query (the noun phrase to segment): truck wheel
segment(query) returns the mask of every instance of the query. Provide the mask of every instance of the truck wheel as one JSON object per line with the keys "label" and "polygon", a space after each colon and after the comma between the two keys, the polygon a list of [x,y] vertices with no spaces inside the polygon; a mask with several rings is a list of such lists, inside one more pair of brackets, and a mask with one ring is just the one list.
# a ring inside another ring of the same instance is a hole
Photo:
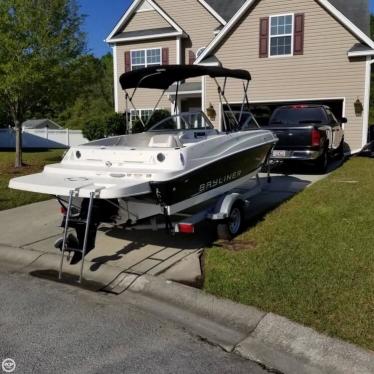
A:
{"label": "truck wheel", "polygon": [[231,240],[240,233],[241,229],[242,229],[244,217],[243,210],[240,204],[235,203],[231,209],[228,219],[221,223],[217,224],[217,235],[219,239],[224,240]]}
{"label": "truck wheel", "polygon": [[317,172],[321,174],[325,174],[327,171],[328,164],[329,158],[328,151],[329,150],[325,149],[322,155],[317,159],[315,164]]}

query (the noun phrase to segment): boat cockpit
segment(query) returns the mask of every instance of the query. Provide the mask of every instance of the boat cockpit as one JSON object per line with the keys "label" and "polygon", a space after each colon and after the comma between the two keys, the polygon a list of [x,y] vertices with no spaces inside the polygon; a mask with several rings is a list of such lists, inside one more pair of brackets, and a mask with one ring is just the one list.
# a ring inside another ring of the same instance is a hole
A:
{"label": "boat cockpit", "polygon": [[[102,139],[84,144],[83,147],[87,146],[94,147],[124,147],[132,149],[147,148],[181,148],[190,146],[194,144],[212,137],[215,137],[226,134],[217,130],[203,112],[188,112],[170,116],[158,122],[143,133],[119,136]],[[251,112],[227,112],[225,114],[227,123],[230,123],[233,128],[235,124],[236,131],[258,130],[259,126]]]}

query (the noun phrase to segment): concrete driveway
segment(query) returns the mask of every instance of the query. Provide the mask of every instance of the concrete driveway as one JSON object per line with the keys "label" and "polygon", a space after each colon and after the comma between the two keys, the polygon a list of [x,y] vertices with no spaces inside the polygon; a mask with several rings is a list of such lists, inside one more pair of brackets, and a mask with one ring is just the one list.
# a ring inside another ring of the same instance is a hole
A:
{"label": "concrete driveway", "polygon": [[[158,276],[159,275],[171,280],[183,282],[183,268],[187,267],[188,279],[197,279],[200,274],[199,251],[215,240],[214,233],[204,227],[201,231],[194,235],[181,235],[171,236],[162,231],[157,232],[147,231],[126,231],[118,229],[112,229],[100,230],[97,237],[97,244],[95,249],[86,256],[91,263],[88,272],[100,272],[104,264],[120,270],[118,274],[123,273],[130,274],[136,277],[146,274]],[[58,253],[53,244],[62,234],[60,209],[58,203],[53,200],[47,201],[0,212],[0,245],[37,251],[43,254]],[[247,212],[248,218],[260,216],[307,187],[324,177],[319,175],[305,175],[295,174],[291,175],[273,174],[271,184],[267,183],[266,175],[261,175],[262,192],[253,199]],[[41,260],[37,258],[33,263],[35,269]],[[66,263],[64,271],[69,272],[70,265]]]}

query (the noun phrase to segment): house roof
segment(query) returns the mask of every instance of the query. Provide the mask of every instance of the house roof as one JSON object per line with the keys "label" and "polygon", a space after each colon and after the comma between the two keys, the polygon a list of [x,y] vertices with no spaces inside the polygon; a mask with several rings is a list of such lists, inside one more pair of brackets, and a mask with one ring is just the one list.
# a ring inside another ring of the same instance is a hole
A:
{"label": "house roof", "polygon": [[200,62],[201,65],[208,65],[219,66],[223,65],[221,63],[216,56],[209,56]]}
{"label": "house roof", "polygon": [[[344,0],[330,0],[330,3],[337,9],[344,14],[347,18],[364,32],[368,35],[370,30],[370,26],[369,7],[368,0],[356,0],[352,1]],[[203,0],[216,12],[227,22],[233,17],[240,8],[242,6],[245,4],[246,0]]]}
{"label": "house roof", "polygon": [[[123,40],[123,38],[116,37],[121,34],[121,30],[131,18],[138,8],[145,0],[134,0],[109,35],[105,41],[109,43],[116,42]],[[182,28],[162,9],[158,5],[157,3],[152,0],[146,0],[149,5],[162,17],[163,17],[173,30],[173,32],[177,35],[185,36],[186,35]],[[138,36],[139,39],[143,36]]]}
{"label": "house roof", "polygon": [[370,30],[370,26],[369,7],[368,0],[356,0],[352,1],[342,0],[329,0],[331,4],[337,8],[341,12],[353,23],[369,36]]}
{"label": "house roof", "polygon": [[356,43],[348,52],[348,56],[351,57],[357,57],[374,55],[374,50],[366,45],[362,43]]}
{"label": "house roof", "polygon": [[[361,29],[337,7],[339,4],[340,8],[346,0],[335,0],[333,5],[331,0],[315,0],[323,7],[345,27],[362,42],[364,43],[372,49],[374,49],[374,42],[369,38],[365,32]],[[242,18],[246,15],[248,10],[254,5],[256,4],[257,0],[242,0],[243,4],[234,16],[229,21],[218,35],[211,42],[202,54],[196,59],[195,64],[200,64],[205,59],[210,56],[218,45],[222,42],[224,38]],[[369,17],[369,13],[368,8],[365,8],[365,4],[368,5],[367,0],[356,0],[360,6],[356,9],[356,6],[348,7],[344,10],[352,16],[354,10],[361,9],[364,17]],[[221,0],[222,2],[226,2],[226,0]],[[366,11],[363,11],[364,7]]]}
{"label": "house roof", "polygon": [[203,0],[212,8],[227,22],[231,19],[240,8],[245,2],[245,0]]}
{"label": "house roof", "polygon": [[[201,81],[199,82],[186,82],[179,85],[178,92],[181,94],[185,94],[191,92],[201,92],[202,88],[202,86]],[[176,90],[177,86],[175,85],[171,85],[167,91],[168,94],[174,95],[176,94]]]}
{"label": "house roof", "polygon": [[111,41],[129,40],[137,38],[141,38],[150,37],[154,38],[157,37],[168,36],[173,33],[175,33],[180,34],[172,27],[166,27],[162,28],[152,29],[146,30],[132,31],[119,33],[112,37]]}

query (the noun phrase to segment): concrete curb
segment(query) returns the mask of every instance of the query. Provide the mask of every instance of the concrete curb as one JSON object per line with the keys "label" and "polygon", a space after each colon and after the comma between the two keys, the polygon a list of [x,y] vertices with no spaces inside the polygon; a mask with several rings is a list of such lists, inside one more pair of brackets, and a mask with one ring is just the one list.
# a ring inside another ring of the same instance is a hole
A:
{"label": "concrete curb", "polygon": [[[196,289],[172,282],[147,276],[142,276],[129,287],[129,291],[141,294],[167,303],[176,307],[181,310],[193,312],[201,318],[211,320],[230,329],[248,335],[243,340],[234,344],[232,351],[246,358],[259,363],[268,368],[289,374],[299,374],[303,373],[318,374],[326,373],[337,374],[370,374],[374,373],[374,352],[366,350],[338,339],[335,339],[319,333],[310,328],[300,325],[285,318],[271,313],[264,313],[253,307],[235,303],[229,300],[221,299]],[[223,348],[228,348],[227,343]]]}
{"label": "concrete curb", "polygon": [[[126,291],[123,295],[131,300],[139,296],[150,301],[149,306],[156,311],[187,325],[199,336],[220,346],[226,350],[234,352],[246,358],[261,364],[277,373],[298,374],[322,374],[326,373],[337,374],[374,374],[374,352],[365,350],[354,345],[324,335],[280,316],[263,312],[253,307],[241,305],[228,300],[218,298],[203,291],[157,277],[146,275],[141,276],[123,273],[122,269],[103,264],[98,271],[90,271],[92,263],[85,262],[85,281],[94,282],[94,290],[103,289],[120,293]],[[59,255],[12,247],[0,246],[0,260],[8,265],[12,270],[29,272],[42,269],[55,270],[59,263]],[[69,274],[78,275],[79,266],[69,266]]]}
{"label": "concrete curb", "polygon": [[172,305],[180,307],[181,309],[190,311],[204,318],[208,318],[231,328],[242,332],[248,334],[253,331],[266,314],[255,308],[237,304],[229,300],[219,299],[198,289],[193,288],[167,280],[144,275],[136,280],[129,288],[130,292],[140,293],[146,296],[157,299]]}

